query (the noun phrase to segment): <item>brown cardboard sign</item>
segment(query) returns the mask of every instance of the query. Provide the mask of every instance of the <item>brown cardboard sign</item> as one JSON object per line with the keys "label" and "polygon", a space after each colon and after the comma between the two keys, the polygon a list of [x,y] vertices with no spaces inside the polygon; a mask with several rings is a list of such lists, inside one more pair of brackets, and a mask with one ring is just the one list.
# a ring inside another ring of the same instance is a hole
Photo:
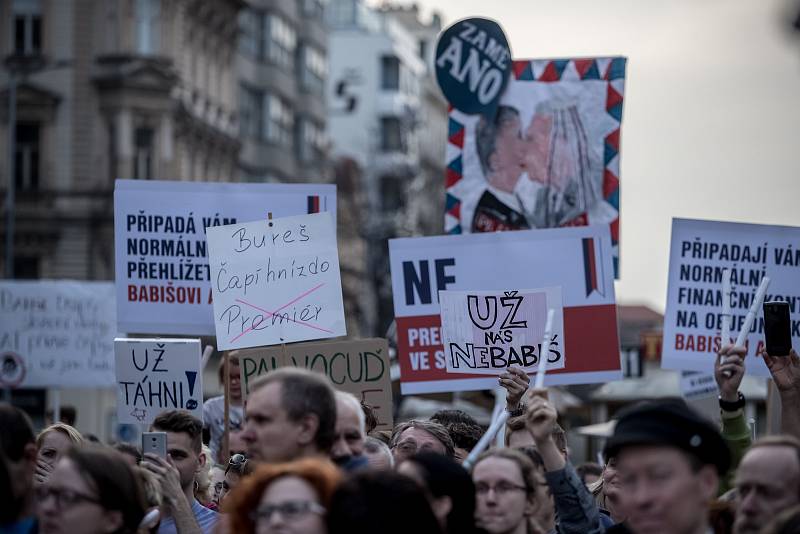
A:
{"label": "brown cardboard sign", "polygon": [[388,343],[385,339],[372,338],[367,339],[312,343],[298,343],[281,346],[258,347],[235,351],[240,363],[241,381],[244,398],[249,394],[249,386],[257,377],[279,368],[289,366],[305,368],[325,374],[337,389],[352,393],[360,400],[374,408],[378,421],[377,429],[390,430],[393,426],[392,394]]}

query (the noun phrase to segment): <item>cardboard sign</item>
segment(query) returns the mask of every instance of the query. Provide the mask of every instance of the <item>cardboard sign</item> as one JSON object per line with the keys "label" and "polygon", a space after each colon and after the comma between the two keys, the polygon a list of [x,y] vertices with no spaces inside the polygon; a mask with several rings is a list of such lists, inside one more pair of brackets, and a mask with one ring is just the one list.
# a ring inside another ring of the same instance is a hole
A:
{"label": "cardboard sign", "polygon": [[40,281],[28,282],[0,280],[0,387],[112,387],[114,383],[113,339],[116,333],[114,285],[108,282]]}
{"label": "cardboard sign", "polygon": [[499,100],[507,84],[512,65],[511,52],[506,36],[498,23],[492,20],[481,18],[469,18],[457,22],[442,32],[437,44],[435,64],[437,81],[445,97],[453,107],[467,114],[481,113],[491,118],[494,114]]}
{"label": "cardboard sign", "polygon": [[527,287],[562,287],[564,352],[569,355],[563,368],[546,373],[546,385],[602,382],[621,379],[621,372],[609,231],[605,226],[590,226],[577,228],[418,238],[392,239],[389,245],[402,393],[406,394],[484,389],[496,387],[496,378],[470,374],[448,373],[440,328],[439,290],[511,291]]}
{"label": "cardboard sign", "polygon": [[712,397],[718,395],[718,387],[714,375],[695,371],[681,371],[680,388],[683,397],[689,400]]}
{"label": "cardboard sign", "polygon": [[620,138],[626,59],[621,57],[548,60],[521,60],[513,62],[513,74],[493,118],[467,114],[454,107],[449,115],[446,182],[445,231],[450,234],[574,226],[601,225],[610,227],[615,261],[618,255],[620,192]]}
{"label": "cardboard sign", "polygon": [[335,337],[346,334],[335,225],[330,213],[320,213],[217,227],[207,229],[217,342],[219,348],[225,350]]}
{"label": "cardboard sign", "polygon": [[383,339],[362,339],[360,340],[294,344],[283,347],[261,347],[243,350],[236,352],[240,362],[241,382],[243,386],[243,394],[247,396],[250,385],[257,377],[279,368],[291,366],[304,368],[324,374],[330,379],[335,388],[352,393],[361,401],[374,407],[379,422],[377,428],[381,430],[391,430],[393,426],[393,412],[388,343]]}
{"label": "cardboard sign", "polygon": [[[440,291],[439,296],[443,346],[447,372],[497,375],[506,372],[509,366],[517,366],[530,373],[534,372],[544,351],[547,353],[547,369],[563,369],[565,365],[562,294],[559,287],[534,290],[492,291]],[[549,346],[543,349],[542,345],[548,309],[555,310]]]}
{"label": "cardboard sign", "polygon": [[[684,219],[673,219],[666,309],[664,317],[664,337],[662,352],[662,368],[713,372],[714,359],[719,348],[722,308],[722,272],[727,268],[731,270],[731,344],[740,331],[759,284],[765,275],[771,279],[764,301],[782,300],[789,303],[793,346],[800,348],[800,228]],[[758,314],[746,338],[748,349],[745,363],[746,374],[770,377],[762,358],[754,357],[764,341],[762,309]]]}
{"label": "cardboard sign", "polygon": [[336,213],[336,190],[334,185],[320,184],[254,184],[135,180],[116,180],[114,199],[115,223],[115,257],[118,332],[187,335],[213,335],[215,331],[205,228],[267,218],[270,212],[274,218],[320,212]]}
{"label": "cardboard sign", "polygon": [[114,342],[117,388],[117,415],[119,423],[149,424],[162,412],[176,409],[187,411],[201,420],[203,396],[200,339],[139,339],[117,338]]}

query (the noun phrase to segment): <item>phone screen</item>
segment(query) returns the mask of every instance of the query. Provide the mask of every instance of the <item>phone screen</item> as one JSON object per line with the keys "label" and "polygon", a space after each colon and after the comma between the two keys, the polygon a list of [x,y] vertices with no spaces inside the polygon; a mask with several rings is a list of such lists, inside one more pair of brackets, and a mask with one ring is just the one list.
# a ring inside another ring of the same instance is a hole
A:
{"label": "phone screen", "polygon": [[771,356],[784,356],[789,354],[792,346],[790,316],[788,303],[783,301],[765,302],[763,306],[764,316],[764,329],[767,353]]}

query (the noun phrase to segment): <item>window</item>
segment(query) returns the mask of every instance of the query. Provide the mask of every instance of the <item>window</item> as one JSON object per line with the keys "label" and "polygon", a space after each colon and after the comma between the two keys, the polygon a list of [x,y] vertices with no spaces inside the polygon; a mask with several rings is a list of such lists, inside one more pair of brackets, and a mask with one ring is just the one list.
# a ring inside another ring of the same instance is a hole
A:
{"label": "window", "polygon": [[322,19],[324,14],[324,10],[325,8],[323,0],[302,0],[302,5],[303,13],[306,17],[318,19]]}
{"label": "window", "polygon": [[294,29],[285,20],[278,16],[269,14],[266,20],[265,45],[269,60],[280,66],[291,69],[293,65],[293,61],[296,48],[296,34]]}
{"label": "window", "polygon": [[41,53],[42,47],[42,15],[41,4],[39,0],[14,0],[13,5],[13,39],[14,53],[21,55],[32,55]]}
{"label": "window", "polygon": [[14,256],[14,279],[40,279],[40,262],[38,257],[24,256]]}
{"label": "window", "polygon": [[239,113],[240,131],[241,137],[248,137],[256,139],[261,139],[263,135],[263,112],[264,98],[263,93],[250,89],[244,86],[240,86],[240,108]]}
{"label": "window", "polygon": [[314,47],[307,45],[301,46],[301,83],[304,88],[315,93],[323,94],[327,68],[326,59],[322,52]]}
{"label": "window", "polygon": [[394,56],[383,56],[381,59],[382,84],[381,85],[382,89],[394,90],[398,90],[400,86],[400,63],[398,58]]}
{"label": "window", "polygon": [[384,211],[390,212],[404,208],[405,203],[405,181],[398,177],[394,176],[382,176],[380,184],[381,206]]}
{"label": "window", "polygon": [[400,120],[396,117],[383,117],[381,120],[381,147],[383,151],[400,151],[404,150],[404,145]]}
{"label": "window", "polygon": [[265,99],[265,111],[266,115],[265,120],[266,127],[265,138],[268,142],[286,147],[291,146],[294,126],[294,119],[292,109],[285,101],[274,95],[268,94]]}
{"label": "window", "polygon": [[263,13],[249,9],[245,9],[240,12],[238,20],[240,33],[239,42],[239,49],[242,53],[250,56],[254,58],[260,58],[263,56],[261,46],[263,39]]}
{"label": "window", "polygon": [[159,37],[160,27],[159,23],[160,17],[160,0],[136,0],[135,8],[136,10],[136,50],[139,54],[148,55],[152,55],[158,53],[160,45],[160,41]]}
{"label": "window", "polygon": [[319,162],[324,158],[325,140],[325,133],[322,127],[318,124],[308,119],[301,119],[298,123],[297,148],[298,154],[298,159],[304,163],[314,163]]}
{"label": "window", "polygon": [[424,39],[420,39],[418,42],[418,49],[419,57],[426,61],[427,61],[428,42]]}
{"label": "window", "polygon": [[21,191],[34,191],[38,189],[40,184],[40,128],[38,123],[17,123],[16,128],[15,169],[15,180],[16,188]]}
{"label": "window", "polygon": [[145,180],[153,179],[154,153],[154,129],[145,127],[140,127],[135,129],[134,142],[134,179]]}

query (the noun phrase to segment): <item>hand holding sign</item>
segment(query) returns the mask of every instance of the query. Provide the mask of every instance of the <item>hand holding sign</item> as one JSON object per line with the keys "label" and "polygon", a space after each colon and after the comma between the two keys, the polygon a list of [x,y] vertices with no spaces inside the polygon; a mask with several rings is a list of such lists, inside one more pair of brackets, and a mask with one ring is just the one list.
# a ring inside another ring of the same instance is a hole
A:
{"label": "hand holding sign", "polygon": [[489,117],[494,115],[500,98],[507,83],[512,66],[510,47],[501,27],[496,21],[480,18],[469,18],[457,22],[441,33],[436,50],[436,79],[443,93],[453,107],[467,114],[483,114]]}

